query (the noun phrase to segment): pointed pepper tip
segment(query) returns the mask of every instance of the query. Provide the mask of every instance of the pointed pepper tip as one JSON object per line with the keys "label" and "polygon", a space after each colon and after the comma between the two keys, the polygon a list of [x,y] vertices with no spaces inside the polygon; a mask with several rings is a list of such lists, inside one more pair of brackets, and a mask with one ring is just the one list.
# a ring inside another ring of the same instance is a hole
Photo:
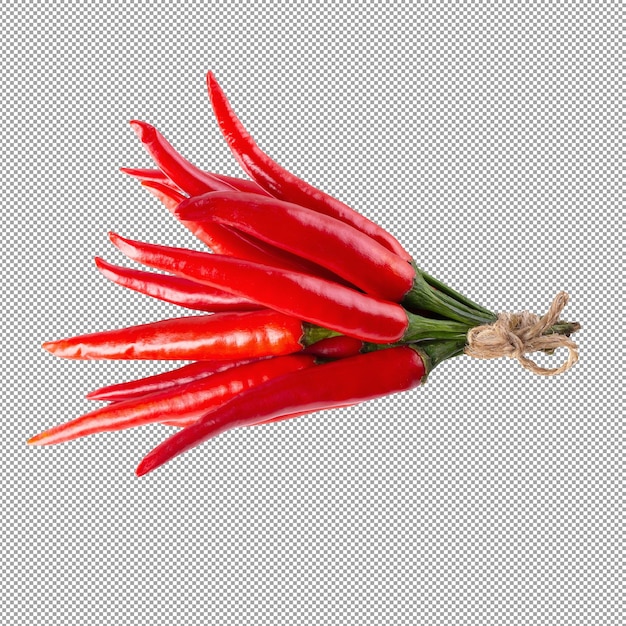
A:
{"label": "pointed pepper tip", "polygon": [[129,123],[132,129],[142,143],[146,143],[150,140],[153,135],[154,131],[154,127],[146,122],[139,120],[131,120]]}
{"label": "pointed pepper tip", "polygon": [[27,440],[27,445],[31,445],[35,446],[39,445],[43,445],[46,443],[45,440],[47,436],[47,431],[45,431],[36,435],[35,435]]}

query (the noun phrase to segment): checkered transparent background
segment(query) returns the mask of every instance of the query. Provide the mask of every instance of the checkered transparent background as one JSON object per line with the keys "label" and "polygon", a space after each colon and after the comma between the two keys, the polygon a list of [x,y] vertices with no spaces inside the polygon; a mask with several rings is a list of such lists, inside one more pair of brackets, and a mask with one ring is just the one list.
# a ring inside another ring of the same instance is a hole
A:
{"label": "checkered transparent background", "polygon": [[[3,3],[2,142],[3,391],[2,396],[2,624],[118,624],[618,624],[624,621],[624,162],[624,3],[181,2],[8,2]],[[191,161],[223,173],[239,173],[210,116],[203,76],[211,67],[260,145],[287,167],[352,205],[394,233],[429,271],[494,309],[545,311],[558,289],[572,294],[566,317],[582,322],[580,364],[558,379],[535,378],[511,361],[479,362],[464,358],[440,366],[423,389],[353,408],[266,427],[229,432],[140,480],[132,472],[138,460],[169,432],[164,426],[98,436],[51,448],[27,449],[28,436],[92,408],[82,395],[94,387],[162,371],[164,363],[63,362],[41,351],[43,340],[164,318],[179,311],[108,283],[93,267],[93,255],[122,262],[107,241],[107,230],[169,245],[200,246],[135,182],[118,173],[118,166],[151,166],[126,121],[135,117],[154,123]]]}

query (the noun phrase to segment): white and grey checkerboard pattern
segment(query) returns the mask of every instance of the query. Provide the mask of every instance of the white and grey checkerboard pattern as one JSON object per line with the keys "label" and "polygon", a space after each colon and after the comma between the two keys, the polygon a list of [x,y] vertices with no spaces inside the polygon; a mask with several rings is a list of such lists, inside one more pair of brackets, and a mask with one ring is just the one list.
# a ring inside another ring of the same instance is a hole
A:
{"label": "white and grey checkerboard pattern", "polygon": [[[3,385],[2,404],[2,624],[86,624],[616,624],[624,622],[624,210],[624,5],[620,2],[525,3],[243,2],[8,2],[3,3],[2,150]],[[557,380],[534,377],[512,362],[471,362],[467,357],[442,365],[425,388],[354,408],[267,427],[229,432],[140,481],[132,472],[138,460],[170,431],[158,427],[93,437],[53,448],[27,449],[29,435],[89,410],[83,394],[96,386],[159,372],[165,364],[61,362],[40,350],[43,340],[164,318],[179,311],[107,283],[91,263],[95,254],[121,261],[106,239],[107,230],[169,245],[198,245],[137,183],[118,174],[117,167],[151,165],[126,122],[135,117],[154,123],[191,161],[231,175],[238,171],[210,116],[203,74],[214,69],[237,110],[262,147],[290,169],[362,211],[398,236],[424,268],[492,308],[543,311],[560,288],[572,293],[566,316],[582,323],[580,364]]]}

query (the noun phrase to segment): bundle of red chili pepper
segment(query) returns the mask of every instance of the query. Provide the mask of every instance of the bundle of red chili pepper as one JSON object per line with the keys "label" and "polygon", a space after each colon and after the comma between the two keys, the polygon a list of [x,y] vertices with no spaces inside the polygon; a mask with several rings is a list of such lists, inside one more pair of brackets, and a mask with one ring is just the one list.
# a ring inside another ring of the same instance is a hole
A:
{"label": "bundle of red chili pepper", "polygon": [[[111,243],[129,259],[164,273],[119,267],[96,257],[96,265],[103,275],[121,286],[203,313],[44,343],[44,348],[57,356],[74,359],[148,359],[193,361],[179,368],[154,376],[97,389],[86,396],[109,404],[30,438],[29,444],[53,444],[104,431],[112,431],[156,422],[180,428],[141,461],[136,474],[143,475],[179,454],[228,429],[265,423],[345,406],[418,387],[439,362],[465,353],[469,330],[494,324],[499,317],[421,270],[393,236],[346,205],[292,175],[259,149],[236,115],[211,72],[206,76],[212,107],[220,129],[232,152],[250,180],[200,170],[181,156],[153,126],[136,120],[130,124],[159,169],[122,169],[140,180],[210,251],[204,252],[135,241],[110,233]],[[568,337],[579,325],[559,321],[542,330],[542,334]]]}

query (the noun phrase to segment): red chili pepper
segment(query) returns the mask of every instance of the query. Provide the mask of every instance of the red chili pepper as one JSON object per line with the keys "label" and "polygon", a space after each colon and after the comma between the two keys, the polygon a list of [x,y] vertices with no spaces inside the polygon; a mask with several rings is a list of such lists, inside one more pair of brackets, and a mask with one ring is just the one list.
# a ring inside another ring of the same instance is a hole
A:
{"label": "red chili pepper", "polygon": [[256,182],[274,197],[309,208],[317,212],[332,216],[355,227],[383,245],[406,261],[410,261],[411,257],[394,237],[380,227],[335,198],[315,188],[286,170],[262,151],[252,138],[234,112],[225,94],[217,82],[211,71],[207,75],[207,84],[211,102],[220,130],[233,154],[245,172]]}
{"label": "red chili pepper", "polygon": [[88,435],[108,431],[115,431],[162,421],[166,418],[170,422],[182,427],[192,424],[204,414],[237,395],[276,377],[312,366],[315,358],[309,355],[290,355],[237,366],[211,376],[135,399],[115,403],[102,407],[73,420],[47,430],[31,438],[28,443],[32,445],[50,445],[64,442]]}
{"label": "red chili pepper", "polygon": [[[229,185],[234,189],[244,192],[270,196],[269,193],[253,181],[246,179],[234,177],[214,172],[205,171],[205,173],[212,178],[223,182]],[[155,169],[131,168],[121,167],[120,170],[123,173],[138,179],[142,182],[157,182],[167,184],[176,187],[178,191],[183,191],[170,180],[161,170]]]}
{"label": "red chili pepper", "polygon": [[247,426],[291,413],[318,411],[340,405],[352,404],[413,388],[419,385],[427,375],[428,369],[424,360],[414,348],[404,346],[381,350],[335,361],[297,372],[288,373],[240,394],[218,408],[207,413],[193,424],[174,434],[149,453],[141,462],[136,470],[138,476],[148,473],[178,455],[231,428]]}
{"label": "red chili pepper", "polygon": [[[175,190],[178,194],[184,194],[184,190],[177,185],[170,179],[159,169],[143,168],[134,168],[120,167],[119,171],[124,174],[128,175],[139,180],[140,183],[159,183]],[[183,199],[188,196],[183,195]]]}
{"label": "red chili pepper", "polygon": [[[265,259],[268,253],[251,241],[249,237],[218,224],[206,222],[202,223],[190,220],[179,220],[196,237],[216,253],[237,256],[253,257],[257,259]],[[141,184],[154,196],[163,203],[166,208],[178,219],[175,210],[188,197],[178,192],[170,183],[155,180],[144,180]]]}
{"label": "red chili pepper", "polygon": [[366,292],[394,302],[401,302],[411,289],[415,278],[415,269],[407,262],[367,235],[350,225],[331,217],[294,204],[267,197],[237,192],[216,192],[193,197],[182,202],[175,211],[178,218],[202,223],[213,222],[236,229],[272,245],[325,267]]}
{"label": "red chili pepper", "polygon": [[322,329],[309,329],[299,320],[275,311],[264,309],[258,311],[222,313],[176,318],[114,330],[92,333],[61,340],[43,343],[43,348],[59,357],[72,359],[161,360],[176,360],[247,359],[268,356],[284,355],[300,351],[316,339],[324,338]]}
{"label": "red chili pepper", "polygon": [[179,204],[187,199],[187,196],[177,190],[175,185],[172,183],[168,183],[156,180],[141,180],[141,186],[148,190],[156,199],[161,201],[167,210],[169,211],[176,217],[175,211]]}
{"label": "red chili pepper", "polygon": [[145,122],[133,119],[130,123],[131,127],[159,168],[167,177],[188,194],[195,195],[217,190],[234,190],[233,186],[218,179],[206,173],[181,156],[155,127]]}
{"label": "red chili pepper", "polygon": [[342,279],[324,267],[268,244],[230,227],[209,221],[183,220],[176,214],[176,208],[187,198],[177,193],[175,189],[166,183],[151,181],[146,181],[141,184],[163,203],[170,212],[201,241],[217,254],[223,254],[257,262],[269,264],[286,269],[308,273],[329,279],[344,282]]}
{"label": "red chili pepper", "polygon": [[228,311],[246,311],[260,309],[259,305],[247,299],[236,296],[218,289],[176,276],[155,273],[117,266],[109,263],[96,256],[95,262],[98,269],[105,277],[117,284],[138,292],[185,308],[209,312]]}
{"label": "red chili pepper", "polygon": [[162,391],[177,386],[181,386],[231,368],[255,361],[255,360],[230,360],[208,361],[197,361],[178,368],[147,377],[126,382],[105,386],[88,393],[85,397],[90,400],[117,402],[138,398],[158,391]]}
{"label": "red chili pepper", "polygon": [[176,209],[181,203],[187,199],[187,196],[180,192],[173,183],[149,180],[141,181],[141,186],[145,188],[154,196],[163,203],[166,208],[174,215]]}
{"label": "red chili pepper", "polygon": [[224,256],[128,240],[110,232],[111,241],[126,256],[141,263],[179,275],[229,292],[249,299],[267,307],[320,326],[360,339],[377,343],[391,343],[401,340],[409,329],[409,314],[400,305],[382,300],[314,276]]}
{"label": "red chili pepper", "polygon": [[345,358],[350,356],[354,356],[360,353],[364,346],[364,342],[356,338],[340,335],[323,339],[312,344],[305,349],[305,352],[322,358],[333,359]]}

